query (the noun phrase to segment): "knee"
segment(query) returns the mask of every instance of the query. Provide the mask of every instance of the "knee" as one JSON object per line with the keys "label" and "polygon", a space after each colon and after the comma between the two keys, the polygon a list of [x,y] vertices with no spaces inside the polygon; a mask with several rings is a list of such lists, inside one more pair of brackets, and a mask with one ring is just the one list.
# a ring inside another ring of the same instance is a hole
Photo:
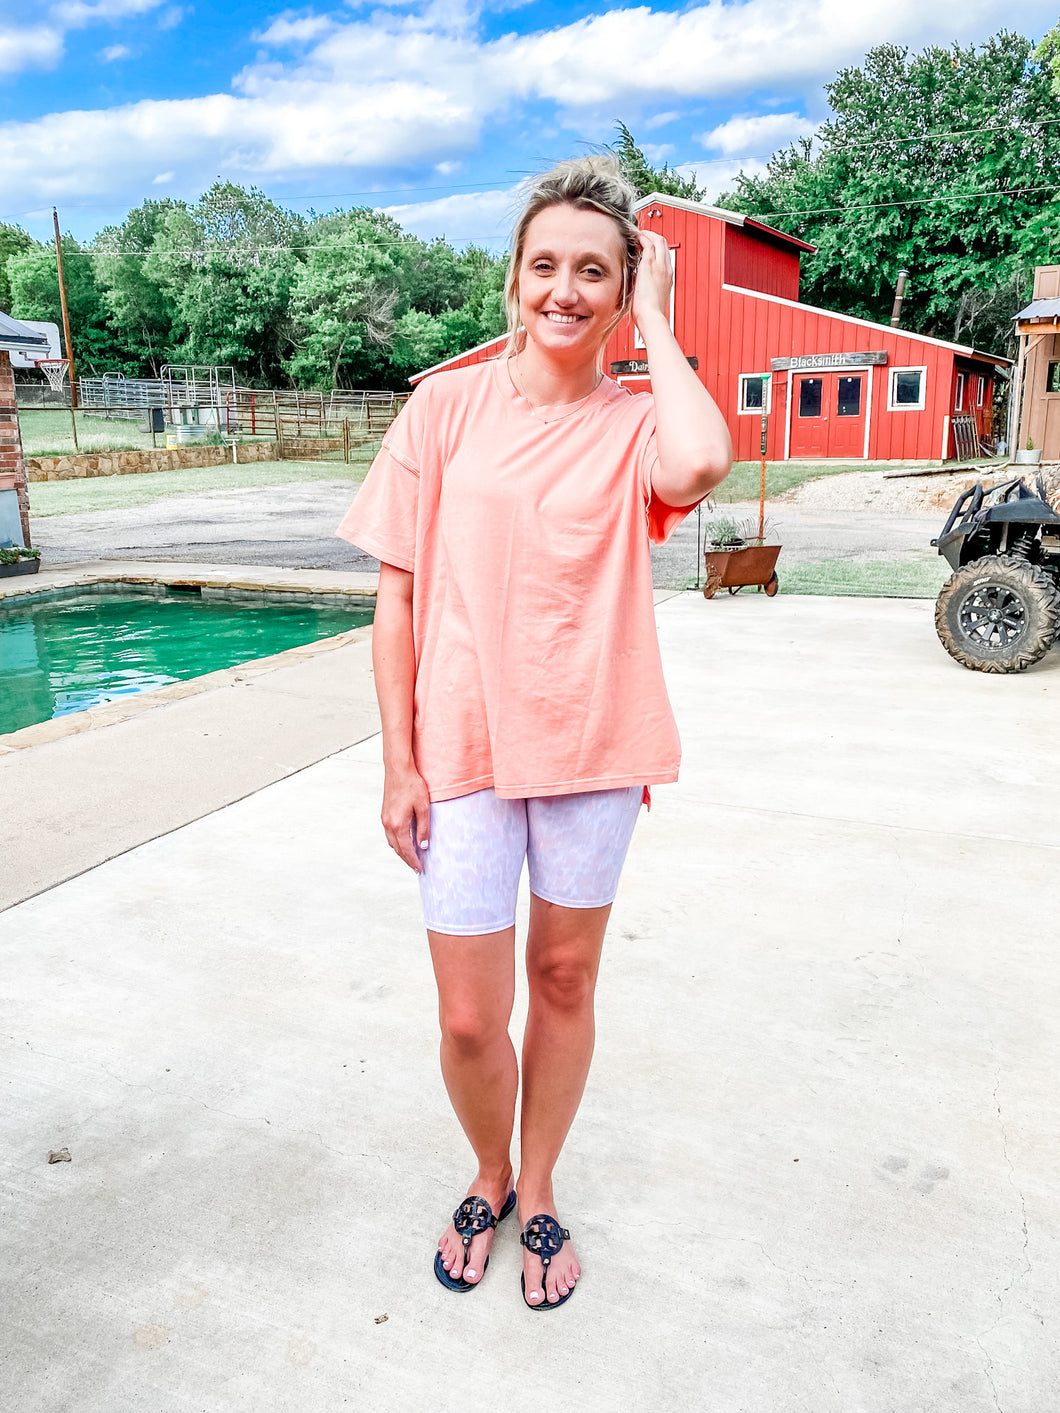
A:
{"label": "knee", "polygon": [[535,969],[530,979],[531,996],[555,1011],[571,1013],[578,1012],[592,1006],[595,987],[594,970],[585,964],[576,960],[556,957],[551,959],[544,959]]}
{"label": "knee", "polygon": [[443,1044],[462,1058],[473,1059],[484,1053],[495,1039],[499,1027],[494,1018],[473,1007],[465,1006],[453,1006],[440,1011],[440,1021]]}

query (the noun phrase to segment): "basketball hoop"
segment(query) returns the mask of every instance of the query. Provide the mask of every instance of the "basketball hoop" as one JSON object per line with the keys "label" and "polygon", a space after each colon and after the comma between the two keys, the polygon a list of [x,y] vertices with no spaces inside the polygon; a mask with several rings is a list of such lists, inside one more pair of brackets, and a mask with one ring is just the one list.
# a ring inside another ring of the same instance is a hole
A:
{"label": "basketball hoop", "polygon": [[60,392],[66,377],[69,364],[69,359],[58,358],[60,359],[46,359],[36,360],[36,367],[44,373],[53,392]]}

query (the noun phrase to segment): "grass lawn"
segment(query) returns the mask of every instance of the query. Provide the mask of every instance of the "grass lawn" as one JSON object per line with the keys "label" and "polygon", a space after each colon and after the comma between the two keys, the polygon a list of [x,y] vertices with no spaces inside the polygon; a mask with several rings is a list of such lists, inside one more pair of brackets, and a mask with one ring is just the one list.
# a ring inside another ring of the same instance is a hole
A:
{"label": "grass lawn", "polygon": [[777,566],[781,593],[832,596],[902,597],[934,599],[951,572],[945,560],[934,553],[924,552],[913,557],[862,561],[839,559],[782,563]]}
{"label": "grass lawn", "polygon": [[169,496],[197,492],[245,489],[325,480],[360,481],[364,477],[378,447],[378,442],[353,449],[349,466],[341,460],[262,462],[234,465],[227,463],[213,466],[56,482],[34,482],[29,485],[31,512],[35,518],[102,510],[130,508]]}
{"label": "grass lawn", "polygon": [[[44,456],[64,456],[74,454],[70,410],[52,408],[32,409],[20,408],[19,418],[24,454],[29,457]],[[121,419],[106,420],[77,411],[75,415],[80,449],[84,453],[114,450],[150,450],[152,446],[151,434],[138,431],[140,422]],[[164,437],[159,435],[158,445],[164,446]]]}
{"label": "grass lawn", "polygon": [[[794,462],[766,463],[766,492],[769,499],[802,485],[807,481],[825,476],[880,469],[877,465],[867,466],[864,462],[842,463],[824,463]],[[727,504],[758,500],[760,487],[760,462],[735,462],[730,474],[711,498],[718,504]]]}

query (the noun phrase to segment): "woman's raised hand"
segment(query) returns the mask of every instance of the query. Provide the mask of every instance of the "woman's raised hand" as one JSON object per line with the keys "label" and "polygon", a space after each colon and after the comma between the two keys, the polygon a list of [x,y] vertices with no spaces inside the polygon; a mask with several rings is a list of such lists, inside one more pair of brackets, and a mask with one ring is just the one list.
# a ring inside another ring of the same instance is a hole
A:
{"label": "woman's raised hand", "polygon": [[640,326],[654,315],[662,314],[669,323],[671,287],[673,283],[673,267],[671,255],[665,239],[659,234],[649,231],[639,231],[641,255],[637,271],[632,310],[634,320]]}
{"label": "woman's raised hand", "polygon": [[414,769],[398,772],[387,768],[385,775],[381,820],[389,845],[409,867],[419,873],[422,868],[413,839],[421,850],[428,848],[430,825],[430,803],[426,783]]}

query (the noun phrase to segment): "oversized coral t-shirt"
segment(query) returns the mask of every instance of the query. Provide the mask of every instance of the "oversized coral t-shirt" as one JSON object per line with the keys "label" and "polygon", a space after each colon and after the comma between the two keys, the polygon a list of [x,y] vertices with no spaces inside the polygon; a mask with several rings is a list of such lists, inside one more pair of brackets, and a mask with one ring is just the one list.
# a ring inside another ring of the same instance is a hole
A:
{"label": "oversized coral t-shirt", "polygon": [[416,663],[413,750],[418,770],[436,802],[492,787],[501,798],[552,795],[676,780],[681,745],[664,684],[654,617],[649,538],[662,542],[690,508],[673,509],[652,496],[650,477],[657,459],[652,395],[632,394],[606,377],[581,403],[536,409],[514,389],[505,359],[434,374],[419,385],[391,428],[337,534],[386,563],[414,573],[413,626]]}

